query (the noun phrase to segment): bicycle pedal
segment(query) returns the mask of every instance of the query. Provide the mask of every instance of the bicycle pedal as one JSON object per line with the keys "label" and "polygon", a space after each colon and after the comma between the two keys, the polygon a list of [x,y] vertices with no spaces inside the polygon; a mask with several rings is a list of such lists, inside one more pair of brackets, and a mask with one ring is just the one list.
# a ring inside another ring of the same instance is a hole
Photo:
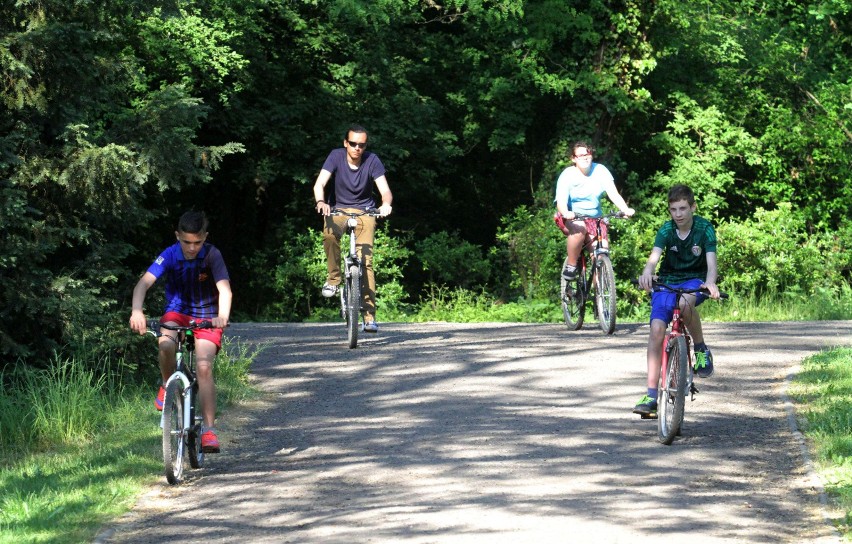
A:
{"label": "bicycle pedal", "polygon": [[658,415],[657,412],[653,412],[649,414],[642,414],[640,415],[641,419],[658,419]]}

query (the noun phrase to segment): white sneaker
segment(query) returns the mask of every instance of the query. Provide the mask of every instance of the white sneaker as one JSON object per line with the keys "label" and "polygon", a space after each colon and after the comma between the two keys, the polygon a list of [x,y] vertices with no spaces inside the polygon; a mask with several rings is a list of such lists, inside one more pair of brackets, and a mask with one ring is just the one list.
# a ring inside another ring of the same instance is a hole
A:
{"label": "white sneaker", "polygon": [[323,287],[321,292],[323,297],[328,298],[335,296],[338,292],[340,286],[334,285],[330,285],[329,283],[325,283]]}

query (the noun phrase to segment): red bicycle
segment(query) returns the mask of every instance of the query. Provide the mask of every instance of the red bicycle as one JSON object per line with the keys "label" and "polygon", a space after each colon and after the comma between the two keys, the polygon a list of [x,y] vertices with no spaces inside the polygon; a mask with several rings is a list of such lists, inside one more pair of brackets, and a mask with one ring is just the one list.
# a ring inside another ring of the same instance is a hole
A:
{"label": "red bicycle", "polygon": [[[613,334],[616,324],[616,296],[615,275],[608,248],[604,243],[607,239],[602,228],[602,223],[608,223],[611,218],[627,218],[621,211],[598,217],[593,217],[577,214],[574,220],[583,220],[590,218],[596,220],[596,234],[585,244],[581,251],[576,265],[577,273],[576,279],[568,281],[562,276],[560,287],[560,295],[564,321],[570,330],[580,330],[584,321],[586,302],[594,297],[593,311],[604,334]],[[567,256],[562,269],[569,264]]]}
{"label": "red bicycle", "polygon": [[[706,288],[686,289],[671,286],[654,280],[651,287],[656,291],[666,291],[674,293],[676,297],[671,327],[664,336],[657,408],[658,430],[658,437],[661,443],[669,445],[680,432],[684,417],[686,394],[690,393],[690,400],[694,400],[695,396],[699,391],[695,385],[693,364],[694,358],[693,341],[681,315],[680,304],[684,294],[709,293]],[[729,294],[720,292],[720,298],[727,299]],[[654,418],[653,414],[642,418]],[[635,278],[632,283],[637,284]]]}

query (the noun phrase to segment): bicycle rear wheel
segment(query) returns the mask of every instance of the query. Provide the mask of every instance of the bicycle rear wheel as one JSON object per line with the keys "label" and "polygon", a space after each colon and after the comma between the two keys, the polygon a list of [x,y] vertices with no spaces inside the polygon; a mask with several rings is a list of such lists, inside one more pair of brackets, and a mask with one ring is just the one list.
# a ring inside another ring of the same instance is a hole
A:
{"label": "bicycle rear wheel", "polygon": [[609,255],[605,254],[601,254],[596,257],[595,296],[597,311],[597,315],[601,329],[606,334],[613,334],[616,324],[616,292],[614,271]]}
{"label": "bicycle rear wheel", "polygon": [[201,443],[201,427],[202,419],[200,415],[198,396],[198,388],[197,383],[194,383],[191,389],[191,393],[192,397],[190,419],[192,425],[187,434],[187,449],[189,456],[190,467],[198,469],[202,466],[204,456]]}
{"label": "bicycle rear wheel", "polygon": [[350,350],[357,347],[361,300],[360,271],[358,266],[353,264],[349,268],[349,274],[347,280],[348,287],[347,298],[347,319],[348,342]]}
{"label": "bicycle rear wheel", "polygon": [[662,444],[670,445],[679,432],[683,420],[687,387],[688,356],[686,341],[683,336],[677,336],[669,339],[667,347],[668,351],[668,368],[666,376],[661,376],[658,405],[658,423],[659,439]]}
{"label": "bicycle rear wheel", "polygon": [[162,439],[162,447],[165,473],[168,483],[174,485],[181,480],[183,472],[184,446],[184,439],[185,433],[183,411],[183,383],[179,380],[173,380],[168,386],[164,397]]}
{"label": "bicycle rear wheel", "polygon": [[[582,327],[585,311],[585,302],[584,298],[585,282],[583,267],[579,267],[577,271],[577,276],[575,280],[568,281],[560,274],[560,296],[563,315],[567,327],[571,330],[578,330]],[[568,263],[567,257],[563,265],[563,270]]]}

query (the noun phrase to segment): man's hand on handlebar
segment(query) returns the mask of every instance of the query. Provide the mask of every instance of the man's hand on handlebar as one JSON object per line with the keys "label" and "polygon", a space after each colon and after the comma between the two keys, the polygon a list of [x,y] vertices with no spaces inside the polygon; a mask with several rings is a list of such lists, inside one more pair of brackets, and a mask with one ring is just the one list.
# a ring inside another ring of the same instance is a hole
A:
{"label": "man's hand on handlebar", "polygon": [[326,216],[330,215],[331,211],[331,206],[322,201],[316,203],[316,209],[317,213],[322,214],[320,215]]}
{"label": "man's hand on handlebar", "polygon": [[383,204],[378,208],[379,216],[381,217],[385,217],[390,215],[392,211],[392,206],[389,204]]}

